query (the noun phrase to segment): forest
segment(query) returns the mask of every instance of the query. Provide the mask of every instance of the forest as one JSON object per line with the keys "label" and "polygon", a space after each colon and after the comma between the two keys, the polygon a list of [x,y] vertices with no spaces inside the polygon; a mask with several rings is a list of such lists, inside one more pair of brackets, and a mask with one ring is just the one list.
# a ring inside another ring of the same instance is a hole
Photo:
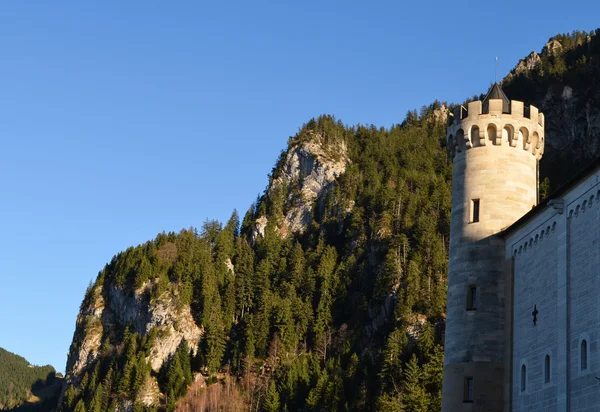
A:
{"label": "forest", "polygon": [[[349,126],[329,114],[309,120],[290,141],[269,175],[269,185],[242,217],[235,210],[227,222],[206,221],[202,227],[160,234],[155,239],[117,254],[101,271],[86,293],[82,308],[113,287],[134,291],[148,284],[146,300],[155,301],[168,293],[180,308],[190,308],[195,321],[204,331],[197,348],[184,343],[156,374],[146,360],[159,331],[137,334],[127,325],[118,325],[118,330],[103,334],[101,354],[87,369],[79,384],[67,386],[61,411],[104,411],[130,400],[133,410],[148,410],[136,397],[149,376],[156,378],[161,394],[161,409],[174,410],[201,404],[208,410],[317,411],[440,411],[452,169],[445,147],[445,105],[437,101],[419,111],[410,111],[402,123],[387,128],[364,125]],[[542,52],[534,68],[512,72],[502,84],[509,98],[523,100],[560,117],[560,102],[547,101],[548,90],[570,84],[579,102],[599,99],[600,45],[596,31],[555,36],[560,46]],[[349,160],[346,170],[312,206],[311,221],[301,233],[281,233],[282,216],[293,206],[289,200],[301,187],[274,184],[283,175],[287,153],[297,146],[316,139],[333,157],[344,146]],[[546,196],[577,170],[573,161],[565,161],[552,169],[541,163],[542,195]],[[561,148],[548,137],[546,155],[553,161],[576,153],[583,140],[576,140]],[[256,236],[256,220],[267,217],[263,235]],[[584,125],[586,136],[599,137],[591,126]],[[85,326],[86,332],[98,327],[91,319]],[[198,375],[207,387],[198,388]],[[598,145],[590,156],[599,156]]]}
{"label": "forest", "polygon": [[[311,224],[301,235],[284,237],[277,230],[277,221],[286,205],[287,187],[264,193],[240,220],[235,210],[227,223],[208,221],[199,229],[159,235],[156,239],[118,254],[101,272],[95,284],[134,289],[150,281],[153,286],[147,299],[156,299],[168,290],[176,290],[178,306],[190,306],[197,323],[205,328],[203,338],[194,356],[185,343],[157,376],[168,409],[173,410],[197,371],[211,377],[223,372],[252,387],[241,388],[244,403],[252,409],[265,410],[397,410],[401,407],[425,411],[440,409],[443,323],[445,299],[450,202],[451,165],[444,150],[445,123],[434,119],[433,112],[442,106],[437,103],[388,130],[365,126],[349,127],[329,115],[310,120],[289,143],[290,148],[317,135],[332,149],[343,140],[350,158],[350,165],[321,202],[316,202]],[[102,355],[83,379],[79,390],[70,385],[65,395],[64,410],[102,411],[125,398],[132,399],[151,371],[145,359],[154,335],[138,336],[125,327],[118,336],[105,336]],[[254,223],[262,215],[269,219],[263,235],[252,240]],[[384,306],[390,309],[383,322],[374,327],[372,316]],[[270,175],[271,182],[279,177],[284,152]],[[83,304],[93,298],[94,287],[90,287]],[[354,204],[349,214],[341,206]],[[225,262],[232,261],[233,272]]]}
{"label": "forest", "polygon": [[509,98],[526,102],[539,108],[546,115],[546,149],[543,159],[540,163],[540,176],[548,179],[551,190],[555,190],[573,178],[576,174],[600,155],[600,45],[600,28],[589,32],[579,31],[553,36],[536,60],[534,67],[529,70],[513,70],[502,83],[503,88]]}
{"label": "forest", "polygon": [[56,406],[57,398],[57,392],[51,388],[55,384],[56,374],[54,368],[48,365],[44,366],[37,366],[29,364],[23,357],[19,356],[0,348],[0,410],[13,410],[24,404],[34,396],[43,392],[50,392],[48,396],[34,409],[25,409],[28,410],[49,410]]}

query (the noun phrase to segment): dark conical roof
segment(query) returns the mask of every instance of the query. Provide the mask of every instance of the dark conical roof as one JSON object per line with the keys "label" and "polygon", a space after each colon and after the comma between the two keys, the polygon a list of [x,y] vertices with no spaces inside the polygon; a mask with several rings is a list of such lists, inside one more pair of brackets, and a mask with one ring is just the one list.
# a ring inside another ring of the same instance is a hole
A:
{"label": "dark conical roof", "polygon": [[510,101],[506,95],[498,84],[499,83],[495,83],[490,89],[487,94],[482,103],[483,109],[483,113],[489,113],[489,99],[500,99],[503,101],[502,108],[502,113],[510,113]]}

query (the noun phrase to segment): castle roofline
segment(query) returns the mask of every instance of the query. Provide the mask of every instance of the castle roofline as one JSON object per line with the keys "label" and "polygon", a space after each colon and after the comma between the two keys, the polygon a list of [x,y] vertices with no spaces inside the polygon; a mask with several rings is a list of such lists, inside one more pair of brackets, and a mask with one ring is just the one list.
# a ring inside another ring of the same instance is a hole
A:
{"label": "castle roofline", "polygon": [[566,193],[590,175],[591,175],[598,169],[600,169],[600,156],[590,164],[579,172],[571,179],[553,192],[545,199],[533,208],[510,226],[498,233],[498,236],[502,237],[506,237],[517,230],[528,222],[528,221],[551,205],[551,202],[562,197]]}
{"label": "castle roofline", "polygon": [[489,113],[489,100],[502,100],[502,113],[510,113],[510,101],[497,82],[490,88],[490,89],[485,97],[482,102],[483,109],[483,113]]}

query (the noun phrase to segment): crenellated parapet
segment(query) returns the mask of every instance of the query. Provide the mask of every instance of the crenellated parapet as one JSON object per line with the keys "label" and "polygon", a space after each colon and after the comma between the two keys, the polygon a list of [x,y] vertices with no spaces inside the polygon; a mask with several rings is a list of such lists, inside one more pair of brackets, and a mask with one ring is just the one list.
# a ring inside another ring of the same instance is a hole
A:
{"label": "crenellated parapet", "polygon": [[447,145],[449,154],[453,159],[458,154],[467,150],[484,146],[498,146],[507,145],[516,149],[528,151],[538,160],[542,157],[544,150],[544,116],[535,106],[525,106],[523,102],[515,100],[510,101],[499,99],[490,99],[483,101],[475,101],[468,103],[466,108],[462,105],[456,108],[448,115],[447,136]]}

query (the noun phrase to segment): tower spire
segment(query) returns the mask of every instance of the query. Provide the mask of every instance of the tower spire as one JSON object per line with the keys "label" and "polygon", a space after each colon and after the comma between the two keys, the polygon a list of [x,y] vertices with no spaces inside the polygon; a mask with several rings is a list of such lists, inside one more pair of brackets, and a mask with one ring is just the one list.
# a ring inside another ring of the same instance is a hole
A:
{"label": "tower spire", "polygon": [[495,82],[497,85],[498,81],[498,58],[496,55],[495,60]]}

